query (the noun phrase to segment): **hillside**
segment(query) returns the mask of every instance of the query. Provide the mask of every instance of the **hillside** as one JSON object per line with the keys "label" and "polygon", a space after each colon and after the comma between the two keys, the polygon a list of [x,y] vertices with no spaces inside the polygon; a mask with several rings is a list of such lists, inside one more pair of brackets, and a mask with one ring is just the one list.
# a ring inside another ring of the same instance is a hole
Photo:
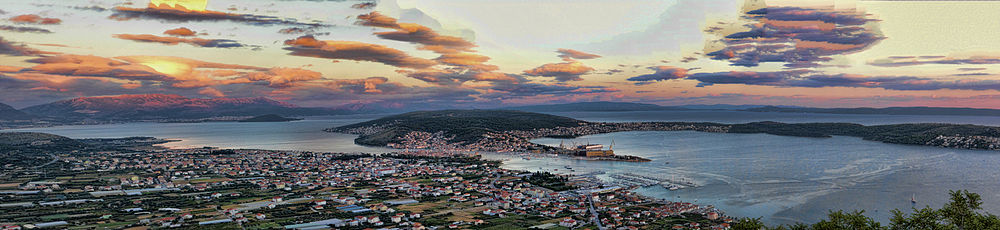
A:
{"label": "hillside", "polygon": [[896,115],[947,115],[970,116],[1000,116],[1000,110],[994,109],[960,108],[934,107],[899,107],[877,108],[806,108],[784,107],[766,106],[764,107],[746,109],[746,111],[755,112],[773,112],[796,113],[815,113],[838,114],[873,114]]}
{"label": "hillside", "polygon": [[61,136],[43,133],[23,132],[0,132],[0,158],[3,162],[0,168],[5,169],[19,168],[39,166],[51,161],[55,159],[52,153],[56,151],[69,151],[78,150],[87,147],[87,145],[76,140]]}
{"label": "hillside", "polygon": [[23,120],[32,119],[35,117],[31,115],[16,109],[6,104],[0,103],[0,120]]}
{"label": "hillside", "polygon": [[22,111],[35,115],[70,120],[90,119],[95,120],[117,120],[121,121],[144,120],[173,119],[193,119],[224,116],[254,116],[267,114],[292,115],[327,115],[347,113],[343,111],[317,108],[303,108],[287,103],[260,97],[256,98],[217,98],[211,99],[189,98],[177,95],[150,94],[146,95],[129,95],[75,98],[26,108]]}
{"label": "hillside", "polygon": [[533,112],[604,112],[627,111],[650,111],[673,110],[687,110],[689,109],[678,107],[670,107],[651,104],[624,102],[580,102],[576,103],[557,104],[543,105],[534,105],[502,108],[505,110],[513,110]]}
{"label": "hillside", "polygon": [[441,132],[445,136],[454,138],[450,142],[476,142],[489,132],[495,132],[563,127],[574,127],[579,126],[588,122],[565,117],[536,113],[506,110],[444,110],[442,111],[419,111],[385,117],[370,121],[328,129],[327,131],[359,134],[361,136],[355,140],[356,143],[366,145],[384,146],[393,141],[414,131],[433,133]]}
{"label": "hillside", "polygon": [[574,137],[604,133],[632,131],[694,131],[728,133],[761,133],[784,136],[813,137],[849,136],[887,143],[921,145],[955,148],[1000,150],[1000,127],[954,124],[901,124],[868,126],[850,123],[796,123],[758,122],[738,124],[675,122],[644,122],[610,123],[587,122],[565,117],[537,113],[503,110],[446,110],[415,112],[386,117],[366,122],[328,129],[327,131],[356,134],[360,136],[354,141],[358,144],[380,146],[399,146],[419,148],[448,145],[469,148],[473,150],[484,150],[483,146],[519,148],[531,146],[526,140],[543,137]]}

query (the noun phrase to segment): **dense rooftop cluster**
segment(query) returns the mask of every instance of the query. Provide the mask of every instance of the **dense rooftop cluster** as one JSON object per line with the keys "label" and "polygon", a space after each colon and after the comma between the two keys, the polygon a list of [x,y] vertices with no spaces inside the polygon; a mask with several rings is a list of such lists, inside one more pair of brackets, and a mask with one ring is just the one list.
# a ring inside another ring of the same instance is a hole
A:
{"label": "dense rooftop cluster", "polygon": [[0,191],[0,223],[20,227],[64,227],[68,226],[126,228],[130,227],[175,228],[235,228],[258,229],[277,228],[310,229],[329,227],[344,229],[385,228],[414,229],[463,228],[486,228],[515,224],[522,228],[537,226],[562,228],[596,226],[631,229],[653,226],[698,226],[721,228],[729,226],[721,212],[711,207],[652,199],[636,195],[625,188],[585,178],[552,177],[572,185],[569,190],[555,191],[531,183],[524,178],[531,173],[501,169],[498,162],[482,160],[477,156],[459,155],[438,151],[423,151],[378,155],[256,150],[222,150],[201,148],[168,150],[77,152],[60,153],[58,162],[37,171],[7,174],[2,178],[7,190]]}

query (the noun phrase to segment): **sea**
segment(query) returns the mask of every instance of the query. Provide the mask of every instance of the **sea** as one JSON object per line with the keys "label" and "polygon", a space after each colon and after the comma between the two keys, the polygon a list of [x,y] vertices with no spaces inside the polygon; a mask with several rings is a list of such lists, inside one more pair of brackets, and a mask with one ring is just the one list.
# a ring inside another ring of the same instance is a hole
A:
{"label": "sea", "polygon": [[[541,138],[532,141],[551,146],[590,143],[612,145],[617,154],[646,157],[652,162],[623,162],[593,161],[551,156],[522,157],[508,154],[484,154],[487,158],[504,160],[503,168],[571,174],[602,172],[606,174],[631,173],[667,179],[692,181],[701,186],[672,191],[656,186],[635,189],[636,193],[657,198],[715,206],[731,216],[760,218],[770,225],[816,222],[834,210],[864,210],[864,214],[878,221],[888,222],[894,208],[908,213],[914,208],[932,207],[939,208],[948,202],[950,190],[964,189],[982,195],[984,211],[1000,215],[1000,152],[889,144],[841,136],[826,138],[791,137],[762,134],[733,134],[686,131],[652,131],[601,134],[569,139]],[[354,145],[352,135],[322,132],[323,129],[374,119],[382,115],[352,115],[342,116],[310,117],[301,121],[266,123],[213,122],[199,123],[133,123],[50,127],[1,131],[30,131],[51,133],[76,138],[148,136],[178,140],[164,145],[171,148],[212,147],[337,152],[391,152],[391,149]],[[729,123],[772,121],[795,123],[810,122],[848,122],[869,125],[911,123],[946,123],[1000,126],[1000,117],[974,116],[862,115],[781,113],[726,111],[649,111],[645,112],[570,112],[554,114],[590,121],[611,122],[644,121],[699,121]]]}

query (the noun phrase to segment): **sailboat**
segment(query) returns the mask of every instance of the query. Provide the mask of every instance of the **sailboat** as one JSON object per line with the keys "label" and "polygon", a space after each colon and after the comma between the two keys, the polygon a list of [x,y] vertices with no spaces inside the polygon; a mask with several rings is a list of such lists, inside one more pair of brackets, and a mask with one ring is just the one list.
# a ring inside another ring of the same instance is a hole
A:
{"label": "sailboat", "polygon": [[915,194],[912,194],[911,196],[911,200],[910,200],[912,204],[916,204],[917,202],[915,199]]}

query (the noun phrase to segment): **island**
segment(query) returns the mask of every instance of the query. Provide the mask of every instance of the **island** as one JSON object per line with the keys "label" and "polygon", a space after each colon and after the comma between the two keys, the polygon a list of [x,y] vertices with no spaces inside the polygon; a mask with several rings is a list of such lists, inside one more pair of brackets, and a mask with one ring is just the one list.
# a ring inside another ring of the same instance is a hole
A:
{"label": "island", "polygon": [[292,121],[303,120],[300,118],[291,118],[283,117],[279,115],[275,114],[270,114],[266,115],[257,116],[250,118],[237,121],[239,122],[283,122]]}
{"label": "island", "polygon": [[381,146],[400,149],[439,149],[473,151],[508,152],[579,153],[573,149],[547,146],[530,142],[530,140],[540,138],[573,138],[581,136],[606,133],[632,131],[693,131],[723,133],[759,133],[786,136],[825,138],[835,136],[849,136],[887,143],[920,145],[968,149],[1000,150],[1000,127],[975,125],[930,123],[877,125],[868,126],[850,123],[784,123],[767,121],[739,124],[728,124],[708,122],[589,122],[555,115],[507,110],[444,110],[440,111],[421,111],[389,116],[369,121],[327,129],[326,131],[359,135],[355,142],[360,145]]}

